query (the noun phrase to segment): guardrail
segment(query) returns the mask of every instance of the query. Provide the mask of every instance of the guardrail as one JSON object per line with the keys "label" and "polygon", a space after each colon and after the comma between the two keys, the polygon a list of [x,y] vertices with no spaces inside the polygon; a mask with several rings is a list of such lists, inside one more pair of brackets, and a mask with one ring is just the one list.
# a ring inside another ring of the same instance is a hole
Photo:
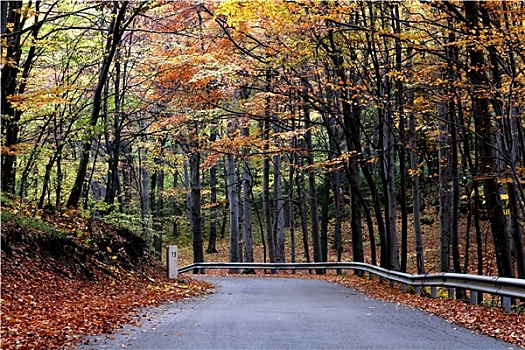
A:
{"label": "guardrail", "polygon": [[177,273],[183,273],[197,269],[255,269],[278,270],[324,270],[328,269],[351,270],[369,273],[370,278],[374,275],[389,280],[391,285],[400,282],[405,293],[408,285],[414,287],[418,295],[423,287],[431,287],[431,297],[435,298],[437,294],[437,287],[448,287],[448,298],[454,298],[454,288],[470,291],[470,301],[473,305],[478,302],[478,293],[485,293],[502,296],[502,306],[507,313],[511,308],[512,298],[525,298],[525,279],[486,276],[452,273],[442,273],[415,275],[389,270],[373,265],[356,262],[333,262],[311,263],[243,263],[221,262],[204,262],[189,265],[179,269]]}

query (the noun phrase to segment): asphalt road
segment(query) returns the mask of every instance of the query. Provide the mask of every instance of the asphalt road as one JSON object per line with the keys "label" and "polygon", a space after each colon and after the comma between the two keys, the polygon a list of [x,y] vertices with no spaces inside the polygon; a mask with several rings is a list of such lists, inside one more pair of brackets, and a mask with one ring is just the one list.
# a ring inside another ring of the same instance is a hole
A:
{"label": "asphalt road", "polygon": [[517,347],[470,331],[452,324],[438,317],[392,303],[370,299],[357,291],[335,284],[316,280],[250,277],[205,277],[217,287],[215,294],[191,301],[171,303],[146,311],[140,327],[127,326],[119,333],[110,336],[88,337],[80,349],[304,349],[516,349]]}

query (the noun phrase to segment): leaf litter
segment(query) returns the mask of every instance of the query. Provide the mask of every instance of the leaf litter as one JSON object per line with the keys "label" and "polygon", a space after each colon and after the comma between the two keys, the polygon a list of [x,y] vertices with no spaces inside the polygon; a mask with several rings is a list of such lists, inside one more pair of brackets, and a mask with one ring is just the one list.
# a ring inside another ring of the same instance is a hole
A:
{"label": "leaf litter", "polygon": [[[0,329],[1,349],[31,349],[72,348],[87,335],[96,335],[113,332],[129,323],[137,323],[136,313],[143,308],[210,293],[213,285],[183,275],[177,280],[169,280],[161,263],[147,255],[143,242],[129,231],[92,220],[86,220],[70,214],[64,215],[48,215],[44,220],[67,230],[58,232],[36,232],[11,220],[2,223],[1,325]],[[68,230],[77,231],[79,227],[89,233],[89,245],[84,234],[69,234]]]}

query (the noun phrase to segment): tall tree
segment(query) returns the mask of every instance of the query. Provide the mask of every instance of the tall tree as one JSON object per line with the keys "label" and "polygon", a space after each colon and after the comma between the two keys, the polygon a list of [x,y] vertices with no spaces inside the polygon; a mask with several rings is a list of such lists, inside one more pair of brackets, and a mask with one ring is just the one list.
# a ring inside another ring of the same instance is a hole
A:
{"label": "tall tree", "polygon": [[[31,2],[25,4],[21,1],[2,1],[0,5],[0,14],[2,45],[1,92],[2,137],[3,138],[1,164],[2,171],[1,180],[1,190],[15,194],[16,169],[15,164],[16,160],[17,148],[19,142],[20,122],[23,111],[14,104],[12,98],[16,95],[23,95],[27,86],[27,81],[37,55],[37,42],[39,33],[49,14],[58,2],[50,3],[44,18],[40,18],[41,1],[36,1],[33,8]],[[31,42],[23,61],[22,60],[24,52],[23,47],[25,41]],[[26,22],[32,17],[34,12],[34,24],[27,26]],[[23,38],[26,31],[28,36]]]}
{"label": "tall tree", "polygon": [[114,57],[123,35],[126,29],[143,8],[147,6],[147,3],[142,3],[126,18],[129,2],[114,1],[111,12],[111,19],[108,25],[107,32],[106,42],[104,51],[105,53],[98,76],[98,81],[94,90],[92,99],[93,103],[89,123],[89,127],[82,141],[82,148],[80,154],[80,159],[76,173],[75,180],[66,205],[69,207],[77,207],[81,198],[83,185],[86,177],[93,140],[95,135],[95,128],[99,120],[103,104],[103,92]]}
{"label": "tall tree", "polygon": [[[499,276],[508,277],[513,277],[514,273],[511,257],[511,248],[506,221],[500,194],[500,188],[497,178],[501,172],[498,162],[497,151],[497,131],[493,123],[491,114],[490,101],[482,91],[473,91],[472,98],[475,128],[477,135],[479,135],[478,144],[480,156],[480,167],[483,177],[484,192],[496,253]],[[467,49],[470,57],[470,67],[468,74],[470,82],[476,87],[489,87],[489,82],[486,69],[486,62],[483,51],[478,47],[469,44]],[[480,9],[478,1],[472,2],[464,1],[464,8],[467,27],[472,31],[474,39],[479,39],[482,29],[480,21]]]}

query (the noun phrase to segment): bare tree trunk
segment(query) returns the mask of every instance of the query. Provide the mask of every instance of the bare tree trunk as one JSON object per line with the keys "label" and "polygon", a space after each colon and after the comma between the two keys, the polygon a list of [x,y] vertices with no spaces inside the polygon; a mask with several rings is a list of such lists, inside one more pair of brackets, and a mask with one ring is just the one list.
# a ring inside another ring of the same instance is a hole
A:
{"label": "bare tree trunk", "polygon": [[[399,157],[399,194],[400,192],[399,200],[401,216],[401,260],[400,271],[405,273],[407,268],[408,248],[408,228],[406,194],[406,168],[405,119],[405,99],[403,82],[399,79],[395,79],[394,86],[395,103],[399,118],[398,128],[400,142],[396,144]],[[399,7],[398,3],[393,3],[390,7],[392,15],[392,25],[394,32],[398,35],[395,39],[395,69],[399,72],[403,71],[402,45],[399,36],[401,36],[401,19],[399,13]]]}
{"label": "bare tree trunk", "polygon": [[[396,209],[395,174],[395,166],[394,137],[392,134],[392,126],[387,123],[392,121],[389,111],[386,119],[381,125],[382,145],[383,149],[382,162],[382,170],[383,184],[385,199],[385,210],[387,226],[387,237],[389,248],[389,268],[393,270],[399,270],[399,251],[396,226]],[[384,116],[380,116],[382,119]]]}
{"label": "bare tree trunk", "polygon": [[[301,223],[302,237],[304,257],[307,262],[311,262],[309,244],[309,235],[307,222],[306,207],[307,199],[304,183],[305,183],[304,176],[303,172],[297,171],[295,180],[298,194],[298,200],[297,204],[299,211]],[[294,156],[297,158],[297,155]]]}
{"label": "bare tree trunk", "polygon": [[154,246],[156,257],[160,259],[162,254],[162,246],[163,226],[164,204],[163,198],[164,184],[164,172],[161,168],[160,170],[155,170],[154,176],[152,176],[152,187],[155,186],[155,187],[152,191],[151,197],[152,199],[151,207],[152,213]]}
{"label": "bare tree trunk", "polygon": [[415,246],[416,256],[417,274],[425,274],[424,254],[424,250],[422,230],[420,218],[420,205],[419,182],[419,173],[417,155],[416,130],[415,127],[415,117],[412,112],[409,117],[409,129],[410,135],[409,139],[410,147],[411,184],[413,208],[413,221],[415,237]]}
{"label": "bare tree trunk", "polygon": [[330,206],[330,189],[332,185],[332,173],[327,173],[323,175],[324,179],[321,191],[322,191],[321,204],[321,243],[322,257],[323,261],[328,261],[328,220],[329,222],[328,214]]}
{"label": "bare tree trunk", "polygon": [[263,154],[262,177],[263,205],[264,218],[268,245],[268,250],[270,262],[273,263],[277,262],[276,257],[276,247],[272,227],[272,216],[270,192],[269,185],[270,187],[270,159],[267,153],[269,149],[268,141],[269,143],[269,120],[265,119],[263,122],[263,128],[262,132],[263,138],[263,148],[265,153]]}
{"label": "bare tree trunk", "polygon": [[134,170],[133,163],[131,159],[131,148],[132,147],[128,146],[123,148],[122,152],[122,156],[124,164],[122,171],[123,186],[123,194],[120,198],[120,204],[121,210],[125,213],[129,213],[130,208],[131,196],[132,198],[131,190],[133,186],[133,174],[132,176]]}
{"label": "bare tree trunk", "polygon": [[[141,236],[146,243],[146,247],[150,247],[151,242],[150,238],[149,230],[150,222],[149,218],[150,212],[150,178],[149,171],[146,164],[146,152],[142,147],[139,151],[139,158],[140,180],[139,182],[140,186],[141,212],[141,221],[142,229]],[[143,142],[147,142],[143,136],[144,139]]]}
{"label": "bare tree trunk", "polygon": [[510,211],[509,222],[509,230],[512,240],[518,278],[525,279],[525,248],[523,238],[524,232],[522,223],[524,212],[523,204],[520,200],[523,196],[523,191],[516,169],[519,163],[519,157],[518,144],[520,124],[518,118],[518,112],[516,107],[511,107],[508,115],[504,115],[502,119],[505,149],[508,156],[508,162],[512,173],[513,181],[507,184],[507,189],[509,204],[508,206]]}
{"label": "bare tree trunk", "polygon": [[274,209],[274,221],[273,225],[274,227],[273,232],[275,233],[276,241],[276,258],[277,262],[285,262],[284,221],[284,205],[282,189],[281,160],[281,156],[277,154],[273,156],[274,170],[274,203],[275,201]]}
{"label": "bare tree trunk", "polygon": [[[191,228],[193,247],[193,257],[194,263],[204,262],[203,236],[202,229],[201,198],[200,166],[200,152],[197,150],[192,150],[189,158],[190,176],[190,194],[191,198],[190,207],[190,214]],[[193,273],[195,274],[204,273],[204,269],[194,269]]]}
{"label": "bare tree trunk", "polygon": [[[236,167],[234,155],[228,154],[227,156],[228,172],[229,214],[230,218],[230,262],[240,262],[240,257],[239,244],[240,240],[239,231],[239,196],[237,190]],[[239,273],[239,269],[233,268],[228,271],[231,273]]]}
{"label": "bare tree trunk", "polygon": [[[290,260],[293,264],[296,262],[295,231],[295,221],[294,198],[295,193],[294,191],[295,155],[289,155],[289,166],[288,189],[288,204],[289,218],[290,252]],[[295,136],[292,145],[293,148],[297,144]],[[295,271],[291,272],[295,274]]]}
{"label": "bare tree trunk", "polygon": [[[179,237],[178,216],[182,214],[175,198],[173,198],[171,203],[172,209],[173,220],[172,221],[172,236],[174,237]],[[176,169],[173,173],[173,189],[177,190],[178,188],[179,178],[179,174],[177,170]]]}
{"label": "bare tree trunk", "polygon": [[[451,167],[449,156],[450,152],[450,143],[448,125],[445,121],[439,120],[439,134],[438,138],[439,150],[439,208],[440,247],[440,270],[443,272],[450,272],[450,254],[452,222],[452,208]],[[438,115],[445,120],[449,109],[445,104],[438,105]]]}
{"label": "bare tree trunk", "polygon": [[[311,231],[314,262],[322,262],[322,253],[320,236],[319,225],[319,218],[317,196],[317,189],[315,172],[313,168],[314,160],[312,137],[310,127],[310,113],[308,109],[305,109],[304,115],[305,121],[305,127],[307,130],[304,137],[306,148],[308,152],[306,158],[309,166],[308,171],[309,203],[310,209],[310,215]],[[316,274],[324,274],[324,270],[316,270]]]}
{"label": "bare tree trunk", "polygon": [[[338,262],[342,261],[343,246],[342,243],[342,233],[343,211],[343,204],[344,206],[342,195],[342,174],[339,170],[333,173],[333,184],[332,189],[334,194],[335,210],[334,238],[335,249],[337,253],[337,260]],[[337,274],[342,274],[342,270],[337,270]],[[373,239],[370,243],[373,244]],[[375,247],[372,248],[375,250]]]}
{"label": "bare tree trunk", "polygon": [[125,84],[126,79],[127,63],[125,63],[123,69],[122,69],[120,61],[121,52],[120,43],[115,52],[116,57],[115,64],[114,80],[115,84],[114,89],[114,109],[115,107],[113,123],[113,140],[107,139],[107,146],[108,162],[107,187],[104,202],[109,205],[107,210],[110,211],[114,210],[113,206],[119,185],[119,167],[121,147],[122,128],[124,121],[124,116],[122,102],[124,100],[126,89],[122,89],[120,85],[122,80]]}
{"label": "bare tree trunk", "polygon": [[[217,215],[218,211],[217,202],[217,165],[213,164],[210,169],[210,202],[211,206],[210,213],[210,229],[209,233],[208,246],[206,252],[211,254],[212,253],[217,253],[216,245],[217,233]],[[215,130],[212,130],[210,134],[210,142],[215,142],[217,134]]]}
{"label": "bare tree trunk", "polygon": [[[244,260],[249,263],[254,262],[254,258],[252,228],[252,203],[251,199],[252,187],[252,182],[249,164],[249,148],[244,148],[243,153],[244,158],[242,165],[242,184],[243,194],[242,198],[243,208],[243,228],[245,245],[244,246]],[[242,127],[241,133],[243,137],[249,137],[249,126],[246,125]],[[245,269],[244,274],[254,274],[256,270],[252,269]]]}

